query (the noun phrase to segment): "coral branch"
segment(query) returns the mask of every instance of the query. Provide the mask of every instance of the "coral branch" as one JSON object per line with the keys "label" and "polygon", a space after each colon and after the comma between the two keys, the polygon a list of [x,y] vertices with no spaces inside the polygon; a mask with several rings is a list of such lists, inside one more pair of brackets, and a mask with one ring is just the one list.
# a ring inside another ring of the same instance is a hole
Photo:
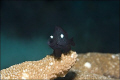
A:
{"label": "coral branch", "polygon": [[61,55],[61,59],[56,59],[52,56],[48,55],[44,58],[42,60],[36,61],[27,61],[20,64],[14,65],[8,68],[1,70],[1,79],[55,79],[53,78],[64,76],[68,71],[71,67],[72,66],[73,66],[76,60],[77,56],[76,52],[70,51],[69,54],[65,55],[63,54]]}

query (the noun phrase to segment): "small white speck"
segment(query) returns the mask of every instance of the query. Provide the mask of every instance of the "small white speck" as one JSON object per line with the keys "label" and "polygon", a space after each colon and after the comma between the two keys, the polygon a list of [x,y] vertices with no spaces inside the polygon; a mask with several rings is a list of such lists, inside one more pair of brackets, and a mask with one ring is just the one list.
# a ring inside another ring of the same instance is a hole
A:
{"label": "small white speck", "polygon": [[50,38],[53,39],[53,36],[51,34]]}
{"label": "small white speck", "polygon": [[72,54],[71,57],[72,59],[74,56],[74,54]]}
{"label": "small white speck", "polygon": [[114,64],[112,67],[115,68]]}
{"label": "small white speck", "polygon": [[50,64],[49,62],[49,65],[53,65],[52,61]]}
{"label": "small white speck", "polygon": [[77,60],[78,61],[79,61],[78,57]]}
{"label": "small white speck", "polygon": [[61,34],[60,37],[63,38],[64,36],[65,35]]}
{"label": "small white speck", "polygon": [[91,68],[91,64],[88,62],[87,61],[84,65],[85,67],[90,68]]}
{"label": "small white speck", "polygon": [[52,67],[48,66],[48,70],[49,69]]}
{"label": "small white speck", "polygon": [[22,79],[27,79],[29,76],[27,73],[22,73]]}
{"label": "small white speck", "polygon": [[25,70],[22,71],[25,72]]}
{"label": "small white speck", "polygon": [[112,76],[108,75],[109,78],[112,78],[110,77]]}
{"label": "small white speck", "polygon": [[42,71],[42,69],[39,70]]}
{"label": "small white speck", "polygon": [[113,54],[112,56],[113,60],[115,57]]}

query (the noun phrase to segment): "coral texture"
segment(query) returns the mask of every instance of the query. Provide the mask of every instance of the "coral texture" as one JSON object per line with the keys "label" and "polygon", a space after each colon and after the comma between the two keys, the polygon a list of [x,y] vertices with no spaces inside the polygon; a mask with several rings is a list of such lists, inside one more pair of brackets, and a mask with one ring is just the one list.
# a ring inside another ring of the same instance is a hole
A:
{"label": "coral texture", "polygon": [[92,80],[108,80],[112,79],[113,80],[113,79],[105,76],[92,73],[82,72],[76,71],[76,75],[77,74],[75,78],[73,79],[76,80],[85,80],[83,79]]}
{"label": "coral texture", "polygon": [[73,66],[76,60],[77,56],[76,52],[70,51],[69,53],[65,55],[63,54],[61,55],[61,59],[56,59],[52,56],[51,55],[47,55],[46,57],[41,60],[37,61],[28,61],[15,65],[12,66],[8,68],[1,70],[1,79],[53,79],[57,77],[64,76],[68,71],[71,67],[72,66]]}
{"label": "coral texture", "polygon": [[70,70],[71,71],[73,71],[77,73],[77,78],[76,76],[75,80],[84,79],[108,79],[112,78],[115,79],[119,79],[120,77],[120,72],[119,74],[120,68],[119,60],[120,61],[119,55],[120,55],[119,53],[117,54],[103,53],[105,54],[101,53],[91,52],[92,53],[80,54],[78,55],[77,60],[75,64]]}

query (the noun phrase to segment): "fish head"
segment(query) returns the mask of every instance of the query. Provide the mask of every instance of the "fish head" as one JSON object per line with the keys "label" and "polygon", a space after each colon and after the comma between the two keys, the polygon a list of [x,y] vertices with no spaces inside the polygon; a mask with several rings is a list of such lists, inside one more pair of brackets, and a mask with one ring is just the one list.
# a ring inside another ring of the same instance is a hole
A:
{"label": "fish head", "polygon": [[48,41],[48,45],[53,49],[61,49],[65,47],[69,42],[68,36],[66,32],[60,27],[55,27],[55,33],[54,31],[53,35],[51,35]]}

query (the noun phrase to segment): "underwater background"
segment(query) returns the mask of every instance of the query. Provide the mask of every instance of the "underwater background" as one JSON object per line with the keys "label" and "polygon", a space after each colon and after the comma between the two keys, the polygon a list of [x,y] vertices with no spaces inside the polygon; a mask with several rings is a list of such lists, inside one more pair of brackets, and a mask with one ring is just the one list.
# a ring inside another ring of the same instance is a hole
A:
{"label": "underwater background", "polygon": [[1,1],[1,53],[1,67],[0,69],[8,68],[10,66],[27,61],[39,60],[46,56],[47,55],[51,54],[53,51],[48,45],[47,43],[50,36],[54,32],[54,28],[57,26],[61,27],[68,33],[69,37],[69,38],[74,37],[74,41],[76,45],[71,49],[75,51],[78,53],[95,52],[110,53],[119,53],[119,5],[119,1],[67,1],[62,1],[46,0],[44,1]]}

